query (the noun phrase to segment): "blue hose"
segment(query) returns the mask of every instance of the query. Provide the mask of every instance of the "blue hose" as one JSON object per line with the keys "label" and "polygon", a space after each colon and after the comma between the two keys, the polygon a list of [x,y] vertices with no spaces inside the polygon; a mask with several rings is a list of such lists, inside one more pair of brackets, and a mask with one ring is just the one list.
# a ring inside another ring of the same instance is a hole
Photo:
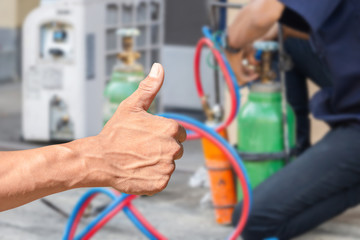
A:
{"label": "blue hose", "polygon": [[237,110],[237,114],[240,108],[241,101],[240,86],[238,84],[235,74],[230,65],[227,59],[223,53],[221,53],[221,54],[226,65],[228,71],[230,75],[236,91],[236,96]]}
{"label": "blue hose", "polygon": [[[71,215],[65,230],[65,233],[63,239],[68,240],[71,228],[77,214],[81,207],[88,198],[92,195],[96,193],[101,193],[105,194],[114,200],[110,205],[89,224],[75,239],[80,239],[86,235],[90,230],[118,205],[122,203],[129,195],[123,194],[118,198],[114,193],[107,189],[101,188],[94,188],[85,193],[81,198],[75,207]],[[163,114],[159,114],[159,116],[176,120],[190,124],[195,126],[207,132],[222,144],[234,157],[241,170],[243,173],[246,180],[248,191],[249,189],[250,208],[251,210],[252,198],[252,194],[249,179],[244,165],[240,157],[231,145],[224,139],[212,129],[200,122],[188,117],[176,114],[165,113]],[[144,233],[149,239],[156,239],[137,219],[128,208],[125,207],[124,210],[126,214],[129,218],[136,226],[140,231]]]}
{"label": "blue hose", "polygon": [[85,229],[76,237],[75,238],[76,240],[80,240],[99,222],[109,213],[126,199],[129,195],[125,194],[122,194],[121,196],[117,198],[102,212],[89,224],[85,227]]}
{"label": "blue hose", "polygon": [[[63,240],[68,240],[70,235],[71,228],[78,213],[81,207],[86,201],[86,200],[94,194],[101,193],[106,195],[112,199],[113,200],[119,199],[121,198],[121,201],[118,201],[118,204],[121,204],[122,201],[126,199],[126,197],[118,197],[117,195],[110,190],[105,188],[93,188],[83,195],[76,205],[69,219],[64,232]],[[156,240],[156,238],[147,230],[130,210],[126,207],[125,206],[124,211],[127,216],[142,233],[150,239],[152,240]],[[97,218],[89,225],[88,225],[78,237],[75,237],[75,239],[80,239],[92,228],[89,228],[91,224],[91,226],[95,226],[95,224],[99,221],[95,221],[99,218]],[[104,213],[106,211],[107,212],[112,211],[113,207],[109,210],[110,205],[107,209],[102,212]],[[124,195],[126,194],[121,194]]]}
{"label": "blue hose", "polygon": [[142,225],[142,224],[132,212],[131,212],[129,208],[125,207],[123,210],[127,216],[141,232],[151,240],[157,240],[157,238],[152,235],[146,228],[146,227]]}
{"label": "blue hose", "polygon": [[216,36],[213,35],[209,27],[207,26],[203,26],[202,29],[203,35],[207,38],[212,41],[216,49],[221,52],[221,55],[226,66],[228,73],[229,73],[236,91],[236,96],[237,110],[238,112],[240,108],[241,98],[240,91],[240,87],[238,84],[235,74],[230,65],[224,53],[219,50],[221,50],[220,46],[223,44],[217,40]]}
{"label": "blue hose", "polygon": [[93,188],[84,194],[77,203],[72,212],[67,223],[63,237],[63,240],[68,240],[70,235],[71,228],[74,223],[76,217],[78,212],[80,211],[80,209],[87,199],[93,195],[93,194],[102,193],[108,196],[113,199],[116,197],[114,193],[111,192],[104,188]]}

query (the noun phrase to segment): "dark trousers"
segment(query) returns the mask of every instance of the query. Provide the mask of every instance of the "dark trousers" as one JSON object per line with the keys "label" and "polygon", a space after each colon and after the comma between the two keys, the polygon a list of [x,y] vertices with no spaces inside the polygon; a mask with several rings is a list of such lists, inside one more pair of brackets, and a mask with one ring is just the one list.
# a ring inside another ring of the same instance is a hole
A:
{"label": "dark trousers", "polygon": [[[280,171],[258,186],[254,191],[253,207],[251,211],[250,218],[243,235],[244,240],[262,240],[269,237],[277,237],[281,240],[290,239],[316,227],[327,220],[360,203],[360,126],[340,126],[332,130],[319,142]],[[233,217],[234,224],[238,221],[241,210],[241,203],[236,208]]]}
{"label": "dark trousers", "polygon": [[309,112],[310,114],[309,105],[309,100],[308,89],[306,79],[310,78],[319,88],[330,87],[332,84],[331,76],[326,66],[312,50],[309,41],[293,38],[288,38],[285,42],[285,48],[287,52],[292,58],[294,65],[293,69],[286,74],[287,97],[289,103],[294,110],[296,117],[297,127],[296,131],[297,135],[297,145],[298,153],[300,154],[310,146],[310,125]]}

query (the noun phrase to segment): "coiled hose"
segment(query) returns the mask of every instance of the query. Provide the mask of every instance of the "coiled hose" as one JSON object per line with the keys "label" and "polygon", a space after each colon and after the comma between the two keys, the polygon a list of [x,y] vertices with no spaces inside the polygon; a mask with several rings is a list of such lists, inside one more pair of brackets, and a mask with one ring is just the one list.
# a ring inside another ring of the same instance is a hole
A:
{"label": "coiled hose", "polygon": [[[222,72],[227,86],[230,94],[230,112],[225,121],[214,128],[218,133],[226,128],[233,122],[237,115],[238,111],[240,107],[240,88],[238,84],[234,73],[231,67],[224,54],[220,52],[219,45],[221,44],[216,41],[216,37],[213,37],[208,27],[204,27],[203,32],[205,36],[204,38],[200,39],[196,47],[195,53],[194,64],[194,76],[196,89],[199,97],[203,101],[206,97],[203,88],[201,76],[201,71],[200,67],[201,57],[202,51],[205,46],[209,47],[216,60],[217,61]],[[188,136],[188,140],[191,140],[200,138],[200,135],[192,132],[190,132]]]}
{"label": "coiled hose", "polygon": [[[65,240],[80,239],[89,239],[109,221],[113,217],[124,208],[125,213],[138,229],[150,239],[167,239],[148,223],[133,206],[130,202],[137,197],[136,196],[124,194],[118,196],[114,193],[106,189],[99,188],[95,188],[86,193],[79,201],[76,205],[73,211],[66,227],[63,239]],[[162,114],[161,116],[176,120],[187,129],[209,140],[215,145],[227,156],[235,171],[239,179],[243,193],[243,204],[242,213],[239,222],[234,231],[228,239],[234,240],[240,235],[246,224],[250,212],[252,196],[251,193],[251,189],[245,168],[239,156],[230,144],[212,129],[202,123],[187,117],[175,114]],[[95,196],[100,193],[105,194],[115,200],[88,225],[79,235],[74,238],[77,226],[81,217],[87,206]]]}

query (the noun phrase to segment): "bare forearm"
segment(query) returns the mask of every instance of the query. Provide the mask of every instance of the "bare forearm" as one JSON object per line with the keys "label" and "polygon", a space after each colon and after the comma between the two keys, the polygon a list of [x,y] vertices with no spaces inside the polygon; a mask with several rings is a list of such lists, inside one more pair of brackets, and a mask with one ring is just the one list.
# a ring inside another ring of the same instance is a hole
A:
{"label": "bare forearm", "polygon": [[251,2],[239,12],[236,18],[229,28],[228,34],[229,38],[229,43],[231,47],[238,48],[242,48],[265,35],[274,25],[280,18],[282,13],[284,9],[284,5],[276,0],[255,0]]}
{"label": "bare forearm", "polygon": [[183,153],[183,147],[181,143],[186,140],[186,130],[175,121],[150,114],[147,111],[162,86],[164,79],[164,70],[160,64],[154,64],[148,77],[140,83],[139,88],[127,99],[122,102],[114,115],[108,122],[97,136],[81,139],[65,144],[25,151],[11,152],[0,152],[0,211],[11,209],[48,195],[75,188],[84,187],[112,187],[123,193],[142,195],[152,195],[161,191],[166,187],[175,168],[175,160],[180,159]]}
{"label": "bare forearm", "polygon": [[80,187],[84,178],[85,170],[81,160],[73,147],[74,143],[69,144],[57,145],[31,150],[12,152],[1,152],[0,155],[0,211],[11,209],[48,195],[74,188]]}
{"label": "bare forearm", "polygon": [[299,38],[306,40],[310,39],[309,38],[309,34],[302,32],[299,31],[292,28],[286,26],[282,26],[284,34],[285,39],[286,38],[290,37]]}

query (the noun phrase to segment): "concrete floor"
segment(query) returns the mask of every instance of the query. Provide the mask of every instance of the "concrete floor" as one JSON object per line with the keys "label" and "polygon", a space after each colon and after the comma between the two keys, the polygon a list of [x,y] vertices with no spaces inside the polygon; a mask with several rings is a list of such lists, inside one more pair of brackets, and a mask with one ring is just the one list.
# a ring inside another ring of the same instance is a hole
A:
{"label": "concrete floor", "polygon": [[[193,172],[204,163],[199,142],[185,143],[185,154],[182,160],[177,162],[177,169],[168,187],[164,192],[152,197],[143,197],[133,202],[136,206],[149,220],[161,232],[171,239],[189,239],[210,240],[225,239],[232,230],[230,226],[220,226],[215,223],[212,209],[207,205],[200,205],[200,199],[208,190],[204,188],[191,189],[188,185],[188,181]],[[39,200],[25,206],[12,210],[0,213],[0,240],[37,239],[61,239],[62,234],[66,223],[66,219],[45,206]],[[19,84],[0,85],[0,150],[37,147],[37,146],[19,142],[20,136],[20,88]],[[360,207],[357,207],[326,223],[305,235],[296,240],[351,240],[360,239]],[[126,218],[123,214],[119,214],[101,231],[93,239],[145,239]],[[78,189],[51,196],[47,198],[69,213],[85,189]],[[106,203],[106,199],[98,199],[95,204]],[[91,219],[86,219],[81,226],[82,227]]]}

